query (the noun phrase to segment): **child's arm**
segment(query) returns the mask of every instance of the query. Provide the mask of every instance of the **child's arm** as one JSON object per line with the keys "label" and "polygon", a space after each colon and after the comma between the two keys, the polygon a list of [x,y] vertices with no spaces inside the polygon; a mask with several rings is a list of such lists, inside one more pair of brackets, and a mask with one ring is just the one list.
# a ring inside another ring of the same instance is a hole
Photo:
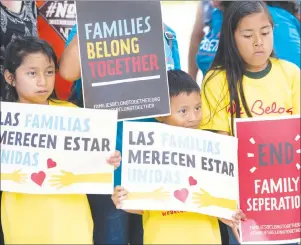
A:
{"label": "child's arm", "polygon": [[68,81],[72,81],[72,82],[80,78],[81,76],[80,63],[79,46],[76,26],[74,26],[69,36],[67,41],[68,45],[63,52],[60,58],[59,65],[59,72],[62,78],[63,78]]}

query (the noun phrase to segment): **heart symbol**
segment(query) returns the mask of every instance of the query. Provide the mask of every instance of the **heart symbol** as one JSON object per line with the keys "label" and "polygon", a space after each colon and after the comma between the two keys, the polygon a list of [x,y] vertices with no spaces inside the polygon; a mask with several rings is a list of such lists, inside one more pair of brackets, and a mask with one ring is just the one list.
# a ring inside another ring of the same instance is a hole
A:
{"label": "heart symbol", "polygon": [[57,166],[56,162],[54,161],[50,158],[47,160],[47,167],[49,168],[53,168]]}
{"label": "heart symbol", "polygon": [[189,185],[192,186],[197,185],[197,180],[195,179],[191,176],[189,178]]}
{"label": "heart symbol", "polygon": [[174,197],[180,201],[184,203],[185,203],[186,200],[188,196],[189,192],[186,188],[184,188],[180,190],[176,190],[174,193]]}
{"label": "heart symbol", "polygon": [[45,172],[41,171],[37,173],[32,173],[31,176],[31,180],[35,183],[40,186],[42,186],[43,183],[46,177],[46,176]]}

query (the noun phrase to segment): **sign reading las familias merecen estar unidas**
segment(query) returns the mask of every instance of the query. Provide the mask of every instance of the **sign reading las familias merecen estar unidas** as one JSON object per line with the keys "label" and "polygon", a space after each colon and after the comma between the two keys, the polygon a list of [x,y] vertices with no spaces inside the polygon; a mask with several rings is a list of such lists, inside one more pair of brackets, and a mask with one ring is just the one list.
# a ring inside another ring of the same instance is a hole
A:
{"label": "sign reading las familias merecen estar unidas", "polygon": [[170,114],[169,98],[165,59],[161,9],[160,2],[149,1],[145,2],[133,1],[98,1],[90,2],[78,1],[76,4],[82,75],[84,102],[85,107],[89,108],[118,110],[119,120]]}

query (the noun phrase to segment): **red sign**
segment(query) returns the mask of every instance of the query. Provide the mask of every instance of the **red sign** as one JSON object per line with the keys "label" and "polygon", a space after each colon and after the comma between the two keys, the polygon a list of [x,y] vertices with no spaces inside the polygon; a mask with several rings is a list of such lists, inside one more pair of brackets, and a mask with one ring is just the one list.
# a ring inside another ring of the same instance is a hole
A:
{"label": "red sign", "polygon": [[236,123],[236,132],[238,139],[239,186],[240,206],[247,216],[247,220],[241,223],[241,242],[260,243],[271,242],[275,243],[300,242],[300,143],[300,116],[295,117],[272,119],[238,119]]}
{"label": "red sign", "polygon": [[[74,1],[58,1],[40,0],[36,2],[38,9],[39,16],[38,17],[38,29],[39,37],[45,40],[51,44],[59,59],[64,49],[66,40],[72,28],[76,23],[76,12],[75,5]],[[56,94],[58,98],[63,100],[67,100],[70,95],[71,90],[72,82],[64,80],[57,72],[56,78],[55,89]]]}

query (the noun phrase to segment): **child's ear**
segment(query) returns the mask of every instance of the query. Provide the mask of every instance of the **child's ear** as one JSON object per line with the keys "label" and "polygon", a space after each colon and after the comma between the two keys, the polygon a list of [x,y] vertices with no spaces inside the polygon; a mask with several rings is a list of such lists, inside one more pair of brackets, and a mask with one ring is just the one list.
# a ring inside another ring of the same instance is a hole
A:
{"label": "child's ear", "polygon": [[5,70],[4,75],[4,77],[7,83],[11,85],[11,86],[15,86],[15,82],[14,75],[7,70]]}

